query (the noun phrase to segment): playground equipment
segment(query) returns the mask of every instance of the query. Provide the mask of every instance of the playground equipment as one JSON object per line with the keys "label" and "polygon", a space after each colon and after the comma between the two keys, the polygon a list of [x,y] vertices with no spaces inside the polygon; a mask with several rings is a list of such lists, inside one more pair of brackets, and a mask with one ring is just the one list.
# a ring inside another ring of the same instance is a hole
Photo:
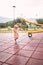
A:
{"label": "playground equipment", "polygon": [[[43,32],[43,24],[39,24],[34,22],[31,22],[26,20],[23,22],[25,22],[29,25],[28,28],[29,26],[28,30],[30,28],[32,30],[25,31],[28,33],[28,37],[32,37],[32,34],[36,33],[40,33]],[[34,29],[34,30],[33,31],[33,29]]]}

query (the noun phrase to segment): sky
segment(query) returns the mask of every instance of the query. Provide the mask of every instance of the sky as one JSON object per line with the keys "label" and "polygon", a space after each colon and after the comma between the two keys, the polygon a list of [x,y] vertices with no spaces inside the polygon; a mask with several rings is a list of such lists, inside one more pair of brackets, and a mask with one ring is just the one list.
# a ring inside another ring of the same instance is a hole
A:
{"label": "sky", "polygon": [[[25,18],[29,19],[27,18],[43,18],[43,0],[0,0],[0,16],[3,17],[11,18],[15,18],[20,17]],[[16,6],[14,9],[13,6]]]}

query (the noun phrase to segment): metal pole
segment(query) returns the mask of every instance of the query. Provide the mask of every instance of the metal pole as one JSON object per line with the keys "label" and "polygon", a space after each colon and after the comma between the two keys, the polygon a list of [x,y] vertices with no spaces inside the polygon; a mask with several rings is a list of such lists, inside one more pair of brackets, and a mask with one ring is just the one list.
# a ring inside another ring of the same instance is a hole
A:
{"label": "metal pole", "polygon": [[17,6],[13,6],[13,19],[15,19],[15,7]]}

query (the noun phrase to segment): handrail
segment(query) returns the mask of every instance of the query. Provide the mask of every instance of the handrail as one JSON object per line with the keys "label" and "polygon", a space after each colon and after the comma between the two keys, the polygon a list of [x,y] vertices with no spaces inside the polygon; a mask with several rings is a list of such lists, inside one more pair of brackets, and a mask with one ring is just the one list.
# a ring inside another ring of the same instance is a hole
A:
{"label": "handrail", "polygon": [[26,20],[23,22],[31,23],[29,24],[34,24],[38,26],[43,26],[43,24],[40,24],[32,22]]}

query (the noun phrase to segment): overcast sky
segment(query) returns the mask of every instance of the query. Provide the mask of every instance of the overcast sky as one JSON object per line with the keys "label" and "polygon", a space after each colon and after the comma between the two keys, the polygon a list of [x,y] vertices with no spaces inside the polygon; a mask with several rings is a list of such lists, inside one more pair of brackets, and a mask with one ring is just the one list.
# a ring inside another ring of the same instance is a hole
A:
{"label": "overcast sky", "polygon": [[[43,18],[43,0],[0,0],[0,16],[2,16],[2,17],[13,18],[15,16],[15,19],[16,17],[23,17],[23,18]],[[12,6],[16,6],[15,9],[13,10],[13,7]],[[15,13],[15,14],[14,13]],[[14,14],[14,15],[13,14]]]}

